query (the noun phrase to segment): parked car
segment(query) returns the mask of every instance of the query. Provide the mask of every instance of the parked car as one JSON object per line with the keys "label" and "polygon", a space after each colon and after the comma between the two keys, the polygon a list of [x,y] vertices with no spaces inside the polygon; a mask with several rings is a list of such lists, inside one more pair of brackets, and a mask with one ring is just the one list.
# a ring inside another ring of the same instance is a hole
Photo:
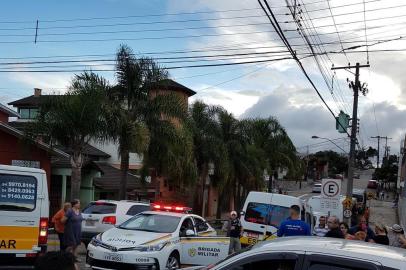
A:
{"label": "parked car", "polygon": [[308,237],[286,237],[267,242],[262,242],[243,252],[230,255],[227,259],[205,269],[216,270],[220,270],[237,269],[242,270],[261,269],[274,270],[272,269],[300,270],[309,269],[313,270],[324,269],[339,270],[355,269],[359,270],[386,269],[393,269],[406,270],[406,251],[403,249],[359,241],[355,241],[340,239]]}
{"label": "parked car", "polygon": [[96,235],[123,223],[135,215],[151,209],[150,203],[131,201],[98,200],[91,203],[83,209],[82,214],[83,218],[82,227],[82,241],[87,245],[92,239]]}
{"label": "parked car", "polygon": [[322,184],[320,183],[316,183],[313,185],[312,192],[315,193],[321,193]]}
{"label": "parked car", "polygon": [[378,188],[378,184],[377,180],[369,180],[368,183],[367,188],[373,189],[377,189]]}
{"label": "parked car", "polygon": [[175,206],[154,205],[153,209],[159,211],[147,211],[135,216],[118,226],[98,235],[89,242],[86,263],[94,269],[128,269],[173,270],[178,269],[183,265],[200,265],[204,266],[216,263],[226,258],[229,250],[229,237],[218,237],[216,231],[201,217],[183,210],[191,208]]}
{"label": "parked car", "polygon": [[335,177],[335,179],[339,179],[343,180],[343,178],[344,178],[342,174],[336,174]]}
{"label": "parked car", "polygon": [[354,174],[353,177],[355,179],[360,179],[360,174]]}

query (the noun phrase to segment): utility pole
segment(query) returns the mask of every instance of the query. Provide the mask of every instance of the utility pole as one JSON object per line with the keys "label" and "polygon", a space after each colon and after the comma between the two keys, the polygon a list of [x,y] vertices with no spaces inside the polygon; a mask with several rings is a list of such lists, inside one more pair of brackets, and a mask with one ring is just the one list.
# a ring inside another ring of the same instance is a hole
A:
{"label": "utility pole", "polygon": [[379,140],[378,141],[377,158],[377,168],[379,168],[380,160],[380,141],[381,139],[385,139],[385,150],[384,157],[387,157],[387,149],[388,151],[387,141],[393,138],[389,138],[386,136],[380,136],[378,135],[370,138],[375,139]]}
{"label": "utility pole", "polygon": [[[354,95],[353,106],[353,110],[351,130],[350,152],[348,170],[348,176],[347,189],[346,194],[347,200],[352,200],[353,185],[353,181],[355,162],[355,150],[357,139],[357,124],[358,120],[357,115],[359,91],[361,91],[365,96],[367,91],[365,84],[361,84],[359,80],[359,72],[360,68],[366,67],[370,67],[370,64],[365,65],[361,65],[357,62],[355,66],[333,67],[332,70],[343,69],[351,69],[355,68],[355,82],[351,81],[349,85],[353,89]],[[350,217],[346,219],[347,223],[350,223],[351,219]]]}

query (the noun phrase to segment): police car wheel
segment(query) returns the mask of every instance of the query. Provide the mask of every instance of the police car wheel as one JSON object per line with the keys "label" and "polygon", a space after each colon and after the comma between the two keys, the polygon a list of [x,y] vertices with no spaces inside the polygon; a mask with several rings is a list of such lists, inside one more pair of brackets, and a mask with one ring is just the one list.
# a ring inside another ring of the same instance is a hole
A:
{"label": "police car wheel", "polygon": [[166,264],[166,269],[171,270],[175,270],[180,268],[179,260],[175,253],[172,253],[169,257]]}

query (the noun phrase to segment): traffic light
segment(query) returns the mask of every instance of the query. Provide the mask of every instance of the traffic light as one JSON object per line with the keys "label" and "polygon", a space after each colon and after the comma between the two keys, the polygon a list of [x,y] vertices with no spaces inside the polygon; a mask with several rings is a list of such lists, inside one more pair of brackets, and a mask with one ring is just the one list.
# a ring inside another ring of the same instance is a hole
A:
{"label": "traffic light", "polygon": [[340,111],[340,113],[336,119],[336,131],[337,129],[339,133],[346,133],[349,126],[349,124],[350,116],[342,111]]}

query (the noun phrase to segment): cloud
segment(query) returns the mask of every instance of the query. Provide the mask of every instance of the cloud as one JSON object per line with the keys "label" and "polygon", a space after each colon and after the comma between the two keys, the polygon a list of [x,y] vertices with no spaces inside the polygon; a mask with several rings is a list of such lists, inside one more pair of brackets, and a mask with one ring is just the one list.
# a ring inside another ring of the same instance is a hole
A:
{"label": "cloud", "polygon": [[[250,117],[267,117],[272,116],[276,117],[285,128],[296,146],[310,145],[316,143],[310,137],[314,135],[332,139],[346,136],[346,134],[339,134],[335,129],[335,122],[331,115],[326,108],[321,105],[316,94],[309,92],[311,89],[281,86],[269,95],[260,98],[258,102],[241,115],[241,118]],[[387,136],[392,138],[388,143],[393,154],[399,152],[399,141],[405,136],[406,126],[406,121],[404,121],[406,110],[400,108],[388,102],[375,103],[376,118],[378,119],[378,125],[381,136]],[[362,128],[361,133],[365,132],[370,136],[377,135],[376,123],[374,115],[374,111],[371,104],[360,116]],[[363,142],[366,146],[370,145],[377,147],[376,142],[363,134]],[[333,149],[337,151],[334,145],[323,145],[324,149]],[[342,141],[344,148],[348,150],[348,144]],[[380,151],[384,151],[383,145]],[[321,150],[319,148],[314,150]]]}
{"label": "cloud", "polygon": [[43,89],[56,90],[61,93],[65,92],[67,87],[71,81],[72,75],[58,74],[34,73],[14,73],[8,77],[9,79],[31,88],[39,88]]}

